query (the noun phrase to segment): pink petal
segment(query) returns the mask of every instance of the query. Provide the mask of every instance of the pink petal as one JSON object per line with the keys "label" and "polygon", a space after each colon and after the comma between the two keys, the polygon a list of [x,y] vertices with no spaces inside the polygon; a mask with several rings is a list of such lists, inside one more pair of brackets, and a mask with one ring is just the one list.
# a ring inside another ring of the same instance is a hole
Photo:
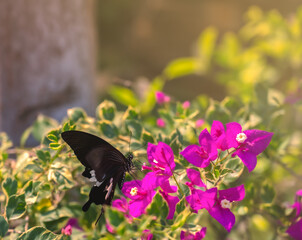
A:
{"label": "pink petal", "polygon": [[157,126],[161,128],[164,128],[166,125],[165,121],[161,118],[158,118],[156,122]]}
{"label": "pink petal", "polygon": [[259,130],[247,130],[243,132],[246,134],[247,138],[246,143],[247,141],[246,147],[248,151],[257,155],[261,153],[266,149],[270,142],[273,135],[273,133]]}
{"label": "pink petal", "polygon": [[160,190],[159,193],[160,191],[160,193],[167,203],[169,208],[169,212],[167,218],[168,219],[173,219],[173,218],[175,212],[176,206],[179,201],[179,198],[176,196],[171,196],[169,195],[165,192]]}
{"label": "pink petal", "polygon": [[238,156],[242,161],[247,168],[248,168],[249,172],[251,172],[256,167],[257,163],[257,158],[255,154],[248,151],[244,151],[238,150],[236,153]]}
{"label": "pink petal", "polygon": [[210,215],[215,219],[216,219],[229,233],[235,223],[235,217],[233,213],[228,209],[224,209],[217,205],[215,206],[209,210],[208,210]]}
{"label": "pink petal", "polygon": [[158,104],[162,104],[166,102],[169,102],[170,101],[170,97],[164,94],[163,92],[157,91],[155,94],[156,100]]}
{"label": "pink petal", "polygon": [[148,143],[147,154],[149,163],[154,166],[164,168],[165,174],[172,175],[172,172],[176,166],[174,160],[174,155],[172,150],[170,146],[165,143],[159,141],[158,145],[154,145],[150,143]]}
{"label": "pink petal", "polygon": [[144,213],[145,213],[145,210],[150,203],[151,203],[154,196],[156,192],[154,191],[150,192],[149,191],[149,195],[142,199],[132,200],[129,202],[129,211],[130,215],[134,217],[138,217]]}
{"label": "pink petal", "polygon": [[210,162],[210,160],[208,157],[208,155],[204,156],[201,153],[201,147],[197,145],[190,145],[187,147],[181,152],[180,153],[187,161],[195,166],[199,167],[204,168],[208,166]]}
{"label": "pink petal", "polygon": [[205,122],[205,120],[203,119],[200,119],[196,120],[195,124],[196,128],[200,128]]}
{"label": "pink petal", "polygon": [[227,146],[225,138],[225,130],[223,124],[219,121],[214,120],[211,129],[211,135],[213,139],[216,143],[217,147],[218,148],[224,151],[225,150],[227,149]]}
{"label": "pink petal", "polygon": [[184,232],[186,231],[181,231],[180,238],[180,240],[194,240],[194,234],[193,234],[188,231]]}
{"label": "pink petal", "polygon": [[153,238],[153,234],[149,231],[151,230],[145,229],[147,230],[143,230],[143,233],[141,237],[141,240],[152,240]]}
{"label": "pink petal", "polygon": [[206,185],[202,182],[200,172],[196,170],[192,169],[187,169],[187,175],[190,180],[192,183],[192,184],[197,186],[206,188]]}
{"label": "pink petal", "polygon": [[167,193],[173,193],[177,192],[177,186],[171,186],[168,178],[163,176],[164,177],[162,177],[159,179],[160,183],[160,187]]}
{"label": "pink petal", "polygon": [[299,220],[299,221],[293,224],[288,228],[286,232],[295,240],[301,240],[302,238],[302,219]]}
{"label": "pink petal", "polygon": [[192,194],[186,197],[187,202],[190,204],[191,208],[197,211],[200,209],[204,208],[208,209],[207,210],[212,208],[216,202],[217,198],[217,188],[214,188],[204,191],[196,189],[193,192],[192,190]]}
{"label": "pink petal", "polygon": [[141,197],[138,195],[134,195],[134,196],[130,194],[132,188],[136,187],[138,190],[138,192],[142,191],[142,186],[141,188],[142,182],[141,180],[132,180],[134,181],[125,182],[122,189],[122,193],[127,197],[131,199],[136,199]]}
{"label": "pink petal", "polygon": [[160,184],[160,177],[162,176],[158,176],[155,172],[150,172],[146,174],[142,181],[142,188],[147,189],[153,190],[153,189],[157,188]]}
{"label": "pink petal", "polygon": [[233,201],[239,201],[243,200],[245,196],[245,192],[244,185],[240,185],[240,186],[235,187],[223,190],[219,190],[219,199],[226,199],[232,202]]}
{"label": "pink petal", "polygon": [[301,196],[302,196],[302,188],[300,191],[299,189],[296,193],[296,195]]}
{"label": "pink petal", "polygon": [[240,145],[239,144],[236,139],[237,135],[238,134],[242,132],[242,128],[240,124],[236,122],[226,123],[226,136],[227,148],[236,148]]}
{"label": "pink petal", "polygon": [[216,144],[209,133],[207,129],[205,129],[200,133],[199,138],[199,143],[202,148],[206,150],[206,151],[209,156],[209,160],[211,160],[211,161],[216,159],[218,154],[217,151],[217,146]]}
{"label": "pink petal", "polygon": [[122,212],[126,213],[128,210],[128,203],[126,199],[122,197],[121,199],[117,199],[112,202],[112,207],[116,208],[117,209]]}

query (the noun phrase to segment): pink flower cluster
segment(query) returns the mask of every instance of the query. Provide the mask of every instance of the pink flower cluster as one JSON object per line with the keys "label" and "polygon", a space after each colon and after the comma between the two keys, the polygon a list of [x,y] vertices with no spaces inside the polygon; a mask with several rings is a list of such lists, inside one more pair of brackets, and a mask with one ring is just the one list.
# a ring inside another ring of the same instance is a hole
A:
{"label": "pink flower cluster", "polygon": [[301,240],[302,238],[302,217],[301,219],[302,211],[302,189],[301,189],[296,192],[295,202],[291,207],[296,210],[296,214],[290,226],[287,230],[286,232],[294,239],[297,240]]}
{"label": "pink flower cluster", "polygon": [[[162,188],[158,191],[169,206],[169,211],[167,219],[173,219],[177,203],[181,200],[175,194],[179,188],[170,184],[171,176],[176,181],[173,172],[176,166],[174,159],[174,154],[170,146],[160,141],[157,145],[149,143],[147,149],[147,153],[149,165],[144,164],[141,170],[147,170],[149,171],[142,180],[134,180],[129,182],[125,182],[122,191],[125,196],[130,199],[129,203],[125,198],[113,200],[112,206],[125,213],[126,217],[130,223],[133,217],[137,218],[145,213],[147,207],[152,201],[158,187]],[[213,161],[219,158],[220,153],[227,150],[229,155],[233,157],[238,156],[250,172],[255,168],[257,161],[257,157],[270,143],[273,133],[259,130],[243,130],[240,124],[235,122],[227,123],[225,129],[222,123],[218,121],[214,121],[210,133],[206,128],[199,134],[199,145],[189,145],[180,153],[188,162],[199,168],[205,168]],[[185,183],[190,190],[191,194],[186,196],[186,200],[195,214],[201,209],[206,209],[210,215],[220,223],[227,231],[231,230],[235,223],[235,217],[231,210],[232,203],[243,200],[245,196],[245,190],[243,185],[227,189],[219,189],[216,187],[208,188],[203,182],[199,171],[192,169],[187,169],[187,176],[190,181]],[[201,239],[205,236],[206,228],[202,228],[199,232],[193,233],[181,231],[181,239]],[[146,230],[144,239],[152,239],[153,235]]]}

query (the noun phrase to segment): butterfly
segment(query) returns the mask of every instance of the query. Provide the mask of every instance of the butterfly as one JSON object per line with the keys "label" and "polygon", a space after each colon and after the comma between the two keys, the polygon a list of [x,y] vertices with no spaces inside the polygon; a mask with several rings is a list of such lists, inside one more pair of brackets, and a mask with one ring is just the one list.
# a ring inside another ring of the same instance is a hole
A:
{"label": "butterfly", "polygon": [[[82,209],[85,213],[89,208],[92,203],[98,205],[111,205],[116,185],[118,184],[119,188],[122,189],[126,172],[130,172],[133,167],[132,159],[134,154],[130,153],[126,157],[118,150],[106,141],[94,135],[80,131],[66,131],[60,134],[63,139],[71,148],[80,162],[84,165],[85,169],[82,175],[95,184],[91,189],[88,201],[83,205]],[[102,211],[95,224],[96,224],[104,212],[103,206]]]}

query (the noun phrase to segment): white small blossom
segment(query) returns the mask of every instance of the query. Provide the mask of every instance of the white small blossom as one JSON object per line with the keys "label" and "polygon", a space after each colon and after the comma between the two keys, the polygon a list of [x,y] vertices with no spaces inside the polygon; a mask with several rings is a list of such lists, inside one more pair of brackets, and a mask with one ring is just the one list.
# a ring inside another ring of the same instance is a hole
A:
{"label": "white small blossom", "polygon": [[220,203],[222,208],[227,209],[225,208],[230,209],[231,207],[231,202],[229,200],[225,199],[223,199]]}
{"label": "white small blossom", "polygon": [[236,138],[237,142],[242,143],[247,139],[247,138],[246,134],[242,132],[242,133],[237,134]]}
{"label": "white small blossom", "polygon": [[137,195],[137,191],[138,191],[137,187],[133,187],[133,189],[132,187],[130,192],[131,196],[136,196]]}

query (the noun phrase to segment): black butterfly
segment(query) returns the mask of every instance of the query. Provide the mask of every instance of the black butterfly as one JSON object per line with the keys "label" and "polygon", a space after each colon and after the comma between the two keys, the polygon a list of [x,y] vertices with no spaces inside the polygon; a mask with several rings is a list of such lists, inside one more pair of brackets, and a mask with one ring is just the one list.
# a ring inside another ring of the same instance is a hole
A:
{"label": "black butterfly", "polygon": [[[94,135],[80,131],[67,131],[60,134],[64,140],[72,149],[79,160],[85,167],[85,169],[82,175],[90,180],[90,181],[95,183],[90,192],[88,201],[83,205],[82,209],[85,213],[92,203],[106,205],[110,205],[114,195],[116,184],[122,189],[125,177],[125,173],[130,171],[133,167],[132,161],[133,157],[131,153],[126,157],[118,150],[104,140]],[[97,223],[104,211],[102,207],[102,211],[96,222]]]}

